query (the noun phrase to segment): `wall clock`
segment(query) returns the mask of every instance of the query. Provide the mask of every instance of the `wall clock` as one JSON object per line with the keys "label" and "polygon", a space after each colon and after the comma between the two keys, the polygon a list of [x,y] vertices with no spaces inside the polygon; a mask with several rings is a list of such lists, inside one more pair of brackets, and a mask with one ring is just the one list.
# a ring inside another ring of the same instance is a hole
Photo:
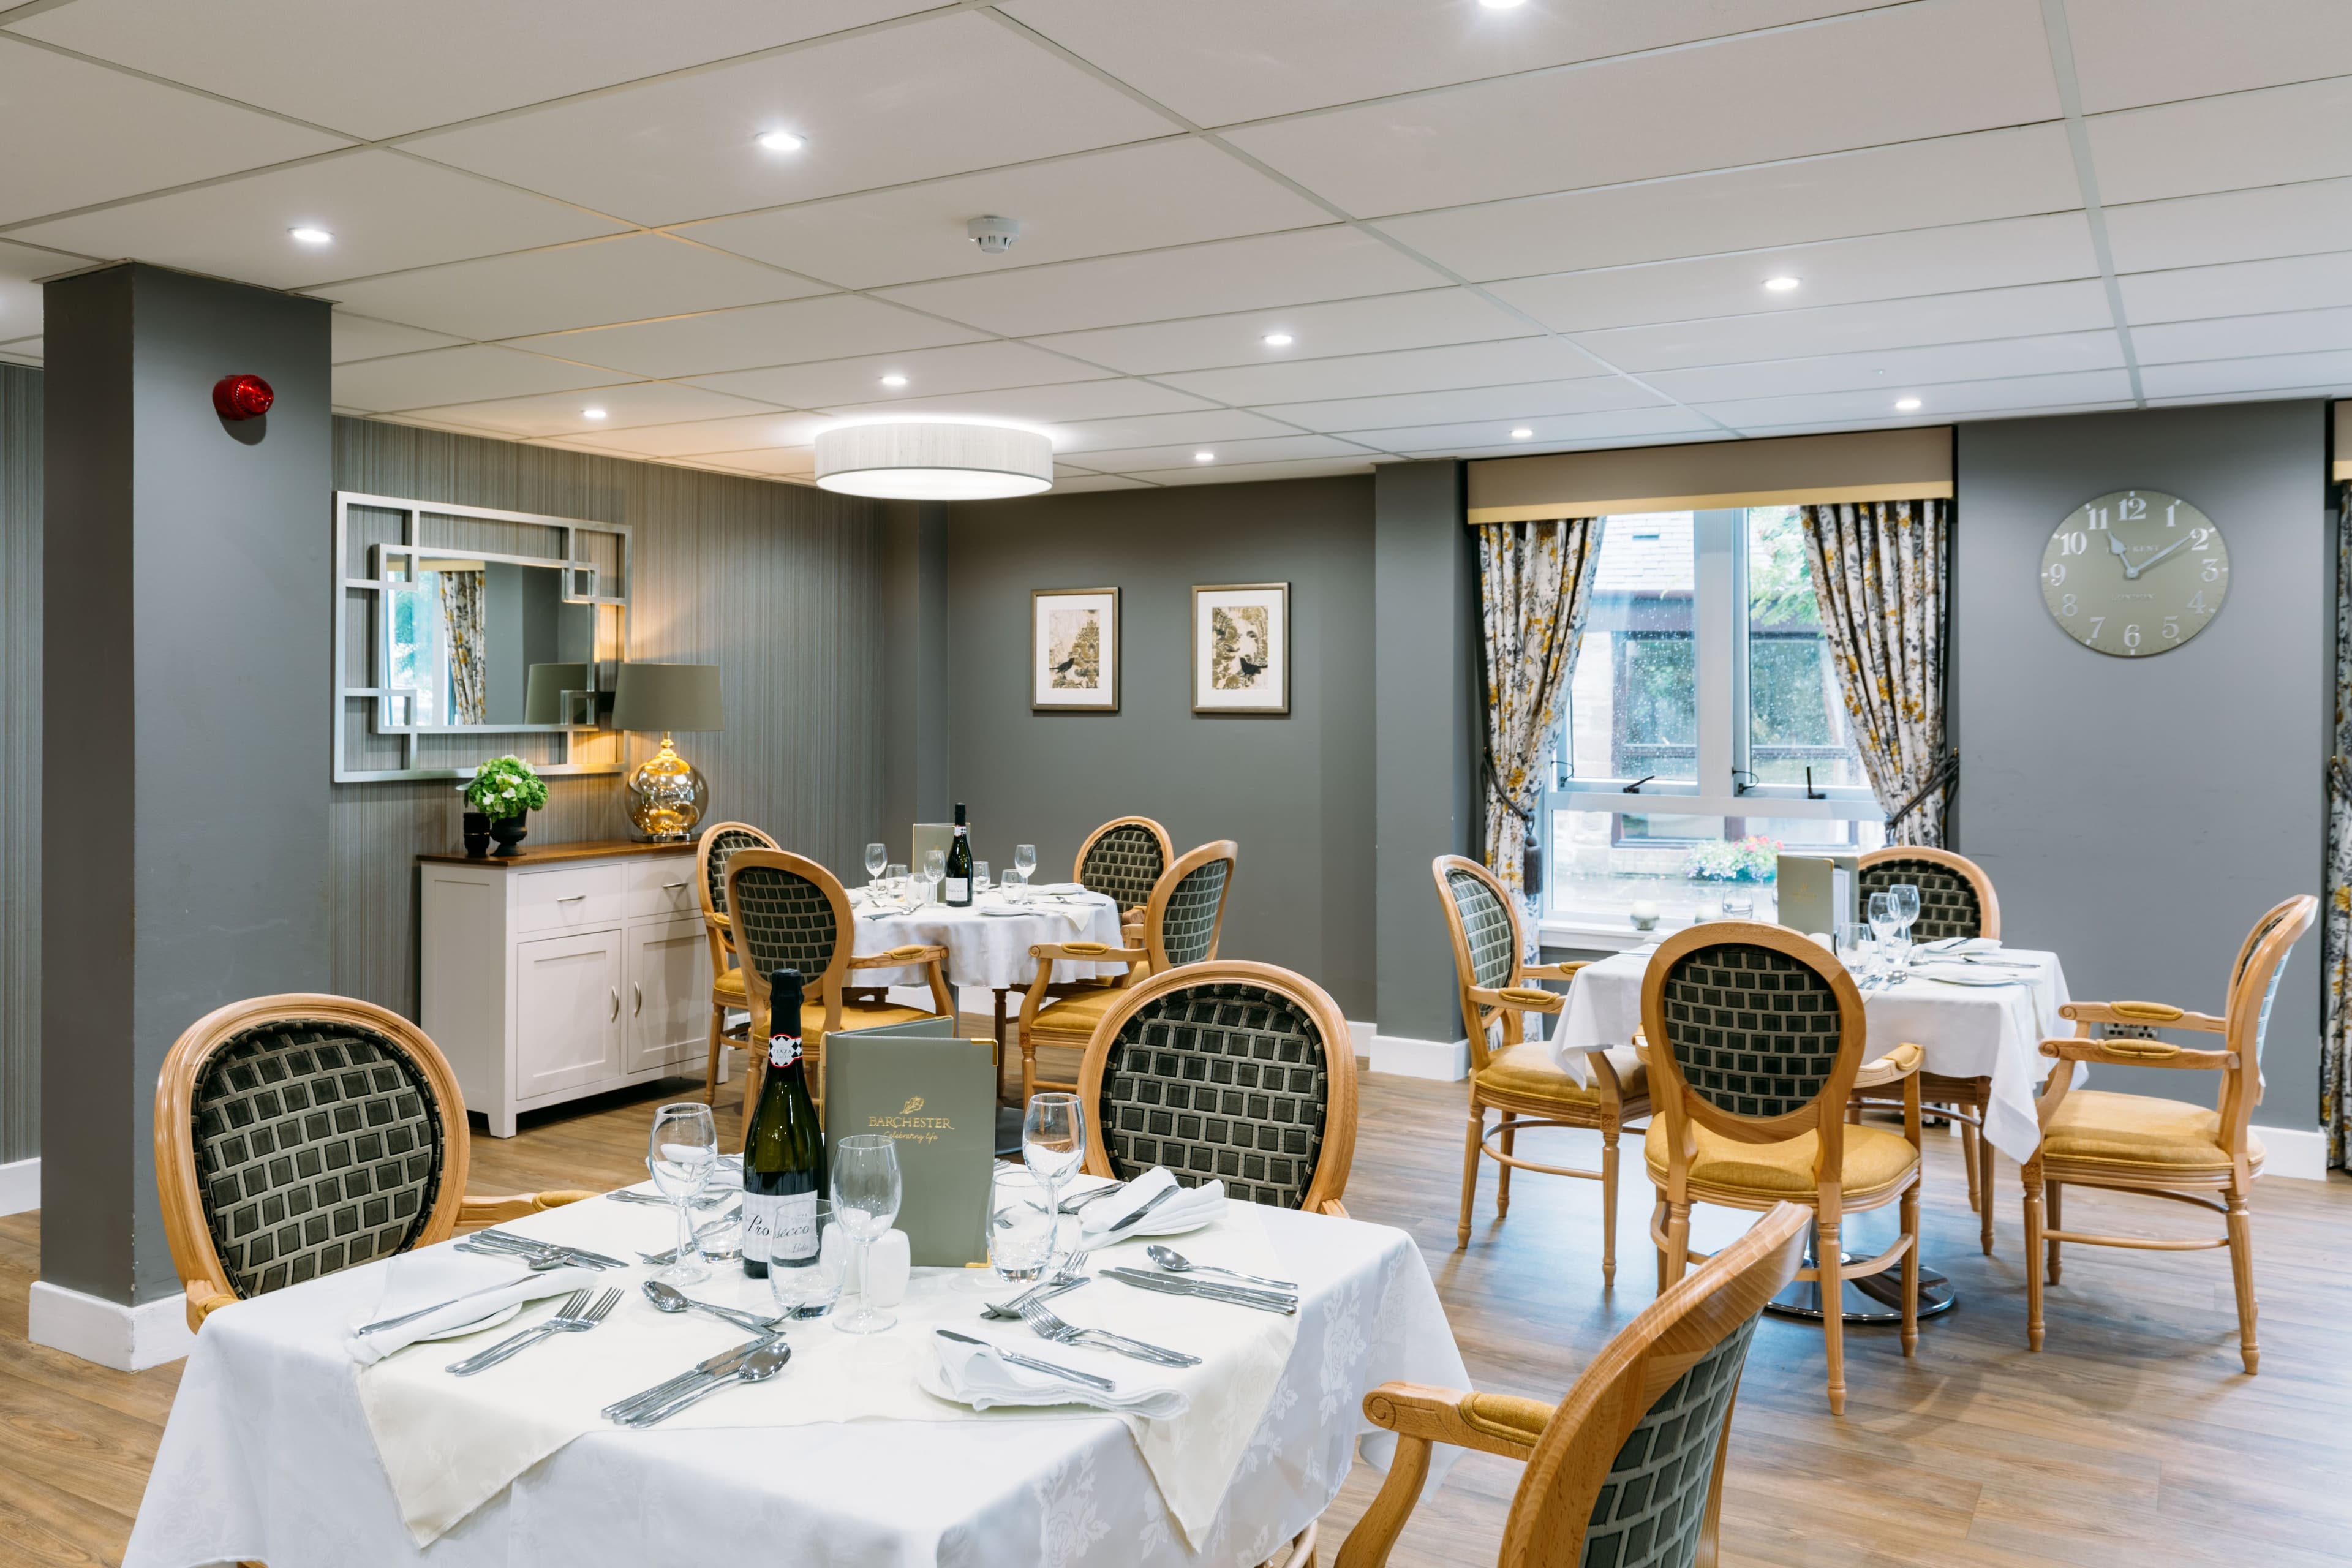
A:
{"label": "wall clock", "polygon": [[2159,655],[2184,645],[2208,626],[2223,603],[2231,578],[2227,549],[2217,527],[2193,504],[2149,489],[2105,494],[2077,508],[2058,525],[2045,549],[2040,577],[2045,604],[2060,629],[2087,647],[2116,658]]}

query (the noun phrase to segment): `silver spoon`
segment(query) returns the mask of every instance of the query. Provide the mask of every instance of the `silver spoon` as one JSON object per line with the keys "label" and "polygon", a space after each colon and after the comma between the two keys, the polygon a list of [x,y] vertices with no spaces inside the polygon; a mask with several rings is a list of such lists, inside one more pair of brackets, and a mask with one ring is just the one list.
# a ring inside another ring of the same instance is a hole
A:
{"label": "silver spoon", "polygon": [[1174,1273],[1202,1272],[1221,1275],[1259,1285],[1294,1291],[1299,1289],[1296,1282],[1256,1276],[1214,1266],[1197,1264],[1173,1249],[1159,1244],[1147,1246],[1147,1256],[1161,1268]]}
{"label": "silver spoon", "polygon": [[773,1333],[790,1321],[782,1318],[766,1319],[751,1312],[698,1300],[662,1280],[647,1279],[643,1286],[644,1294],[656,1310],[672,1314],[700,1310],[755,1332]]}
{"label": "silver spoon", "polygon": [[628,1418],[621,1424],[635,1428],[649,1426],[680,1412],[711,1393],[740,1384],[761,1383],[773,1377],[791,1360],[791,1346],[780,1342],[751,1353],[731,1375],[695,1390],[646,1414]]}

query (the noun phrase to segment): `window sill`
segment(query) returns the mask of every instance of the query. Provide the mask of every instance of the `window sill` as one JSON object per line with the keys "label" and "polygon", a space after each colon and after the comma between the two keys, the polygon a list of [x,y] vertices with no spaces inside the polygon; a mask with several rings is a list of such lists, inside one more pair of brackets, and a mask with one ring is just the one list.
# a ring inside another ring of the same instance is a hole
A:
{"label": "window sill", "polygon": [[1615,952],[1629,951],[1674,933],[1686,923],[1661,919],[1651,931],[1637,931],[1622,917],[1612,921],[1584,918],[1555,916],[1543,919],[1538,922],[1538,941],[1546,947]]}

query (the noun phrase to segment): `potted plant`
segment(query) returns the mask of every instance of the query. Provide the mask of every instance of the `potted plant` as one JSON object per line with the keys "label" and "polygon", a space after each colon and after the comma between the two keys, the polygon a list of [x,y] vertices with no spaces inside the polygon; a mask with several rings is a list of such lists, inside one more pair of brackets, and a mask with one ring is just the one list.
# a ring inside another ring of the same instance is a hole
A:
{"label": "potted plant", "polygon": [[545,806],[548,788],[530,764],[510,754],[478,764],[471,778],[460,788],[470,807],[466,826],[468,853],[473,855],[478,816],[482,828],[499,843],[498,857],[513,857],[527,835],[526,817],[529,811]]}

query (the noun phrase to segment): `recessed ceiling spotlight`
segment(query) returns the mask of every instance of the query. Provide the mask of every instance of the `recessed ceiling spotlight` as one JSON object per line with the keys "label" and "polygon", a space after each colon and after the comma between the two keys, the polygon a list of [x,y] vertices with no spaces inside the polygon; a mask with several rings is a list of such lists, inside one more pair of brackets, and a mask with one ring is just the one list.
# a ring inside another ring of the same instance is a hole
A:
{"label": "recessed ceiling spotlight", "polygon": [[1193,455],[1193,460],[1197,463],[1207,463],[1214,460],[1215,455],[1213,450],[1197,450]]}
{"label": "recessed ceiling spotlight", "polygon": [[607,410],[600,406],[591,406],[582,409],[582,416],[592,421],[600,421],[607,417]]}
{"label": "recessed ceiling spotlight", "polygon": [[1763,286],[1767,290],[1776,292],[1786,292],[1794,290],[1800,287],[1801,279],[1791,276],[1780,276],[1767,279]]}
{"label": "recessed ceiling spotlight", "polygon": [[880,383],[883,386],[892,388],[903,388],[908,384],[908,378],[904,374],[893,373],[883,375],[880,379]]}
{"label": "recessed ceiling spotlight", "polygon": [[1918,410],[1922,405],[1922,400],[1915,395],[1899,398],[1894,405],[1898,412],[1910,412]]}
{"label": "recessed ceiling spotlight", "polygon": [[305,226],[289,228],[288,232],[294,240],[308,245],[324,245],[331,242],[334,237],[331,232],[320,227]]}
{"label": "recessed ceiling spotlight", "polygon": [[1267,347],[1280,348],[1290,346],[1295,341],[1293,335],[1286,331],[1276,331],[1265,334],[1261,340]]}
{"label": "recessed ceiling spotlight", "polygon": [[802,151],[805,144],[804,138],[788,131],[779,129],[761,133],[755,139],[758,146],[773,153],[787,153]]}
{"label": "recessed ceiling spotlight", "polygon": [[1532,428],[1523,426],[1513,428],[1509,433],[1512,438],[1516,440],[1523,440],[1532,438],[1535,433]]}

